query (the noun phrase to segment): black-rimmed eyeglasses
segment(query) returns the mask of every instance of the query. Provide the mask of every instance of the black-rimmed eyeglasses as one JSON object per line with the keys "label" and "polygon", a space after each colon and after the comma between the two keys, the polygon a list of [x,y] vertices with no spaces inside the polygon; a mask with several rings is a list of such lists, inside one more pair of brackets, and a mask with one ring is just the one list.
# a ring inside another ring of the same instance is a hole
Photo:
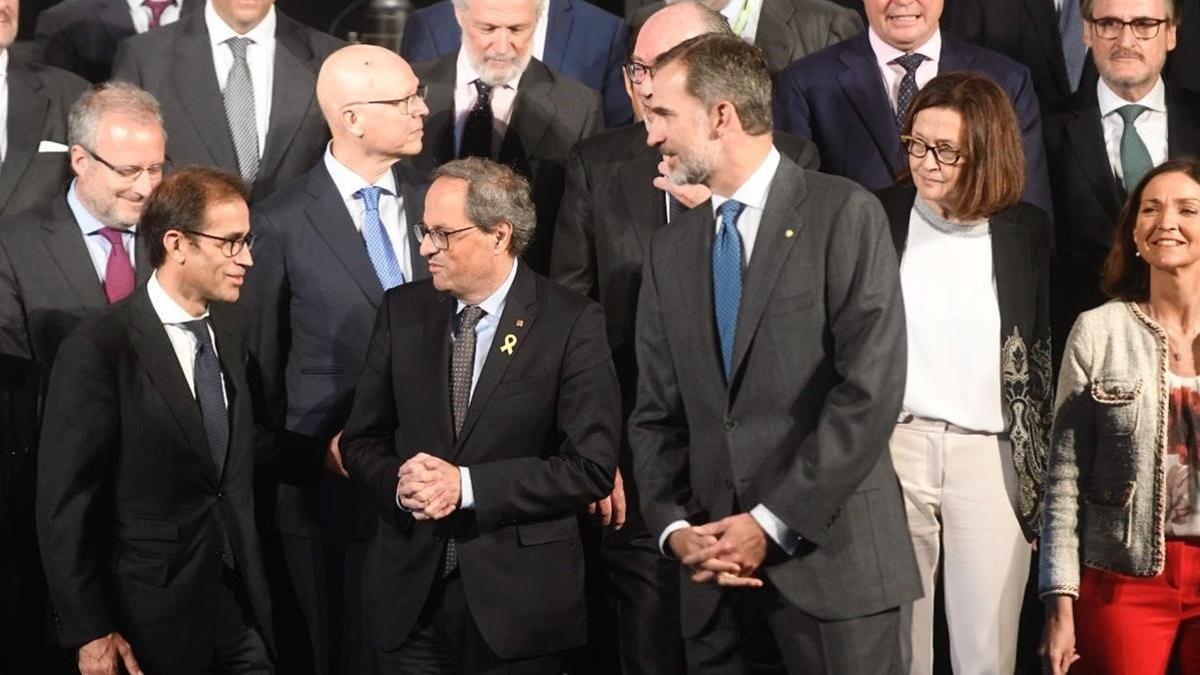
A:
{"label": "black-rimmed eyeglasses", "polygon": [[394,99],[372,100],[353,102],[345,105],[388,105],[395,106],[401,114],[410,114],[414,103],[425,101],[428,89],[428,85],[420,85],[414,93],[405,97]]}
{"label": "black-rimmed eyeglasses", "polygon": [[244,249],[248,249],[252,250],[256,235],[253,233],[249,233],[243,236],[227,238],[209,234],[189,229],[181,229],[180,231],[190,235],[198,236],[221,242],[220,249],[223,255],[228,258],[233,258],[239,255]]}
{"label": "black-rimmed eyeglasses", "polygon": [[935,160],[939,165],[952,166],[958,164],[964,157],[963,150],[947,145],[932,145],[918,138],[906,135],[902,135],[900,139],[906,150],[912,157],[922,159],[932,152]]}
{"label": "black-rimmed eyeglasses", "polygon": [[144,167],[131,165],[121,166],[114,165],[100,156],[94,151],[86,146],[80,145],[90,156],[115,173],[118,177],[130,182],[135,182],[145,171],[152,179],[161,177],[170,170],[171,164],[170,160]]}
{"label": "black-rimmed eyeglasses", "polygon": [[630,81],[636,84],[642,84],[646,76],[653,76],[653,67],[636,61],[631,60],[623,66]]}
{"label": "black-rimmed eyeglasses", "polygon": [[1127,21],[1114,17],[1092,17],[1088,20],[1097,36],[1103,39],[1110,40],[1118,39],[1126,26],[1130,28],[1135,38],[1142,40],[1149,40],[1157,37],[1163,24],[1168,22],[1168,18],[1159,19],[1147,17],[1140,17]]}
{"label": "black-rimmed eyeglasses", "polygon": [[474,225],[453,230],[430,229],[423,223],[417,223],[412,226],[414,235],[417,237],[418,241],[423,241],[426,236],[430,238],[433,244],[438,250],[443,251],[447,250],[449,246],[449,237],[453,235],[471,230],[476,228]]}

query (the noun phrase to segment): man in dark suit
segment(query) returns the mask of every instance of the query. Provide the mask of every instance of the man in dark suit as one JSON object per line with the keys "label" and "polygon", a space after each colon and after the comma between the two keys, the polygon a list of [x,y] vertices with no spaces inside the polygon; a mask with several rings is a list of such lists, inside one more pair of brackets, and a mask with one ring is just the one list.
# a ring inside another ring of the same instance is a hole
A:
{"label": "man in dark suit", "polygon": [[12,52],[10,48],[17,35],[19,0],[0,0],[0,94],[0,163],[0,218],[44,203],[58,193],[69,176],[66,140],[67,114],[70,107],[88,84],[74,75],[30,61]]}
{"label": "man in dark suit", "polygon": [[[343,48],[328,58],[318,77],[317,96],[334,138],[320,163],[253,209],[257,264],[248,275],[245,302],[253,308],[256,327],[254,349],[263,369],[266,395],[275,411],[286,411],[287,428],[328,440],[340,433],[348,416],[355,383],[366,355],[371,328],[385,290],[429,275],[411,226],[421,221],[427,178],[398,160],[419,152],[423,117],[427,113],[416,76],[402,58],[381,47],[358,45]],[[363,634],[361,604],[362,564],[379,516],[374,504],[342,478],[328,475],[321,484],[302,488],[280,484],[276,512],[290,574],[304,611],[315,654],[303,655],[316,673],[375,673],[375,657]]]}
{"label": "man in dark suit", "polygon": [[[736,34],[762,50],[770,71],[774,76],[793,61],[862,32],[863,24],[857,13],[827,0],[729,0],[720,7],[720,3],[705,3],[725,16]],[[630,17],[630,28],[635,34],[640,31],[648,18],[666,6],[666,2],[660,0],[638,8]]]}
{"label": "man in dark suit", "polygon": [[445,164],[436,172],[426,200],[421,251],[429,260],[432,281],[405,285],[389,293],[382,304],[342,445],[347,470],[380,508],[379,528],[367,562],[367,614],[384,673],[561,673],[561,652],[584,643],[587,637],[583,582],[584,568],[576,514],[612,489],[620,430],[618,387],[606,344],[601,307],[535,274],[517,258],[534,233],[535,215],[527,181],[508,168],[477,157]]}
{"label": "man in dark suit", "polygon": [[[675,186],[660,173],[662,156],[647,144],[646,125],[639,123],[595,135],[577,145],[568,162],[566,188],[558,218],[551,263],[551,278],[600,302],[605,310],[609,342],[622,391],[623,418],[633,409],[637,372],[633,351],[635,317],[644,251],[652,234],[683,209],[708,200],[708,188],[702,185]],[[623,447],[619,463],[626,510],[614,509],[616,527],[602,531],[601,557],[589,569],[589,577],[601,577],[604,601],[590,603],[592,633],[589,662],[598,664],[597,672],[668,674],[683,672],[678,610],[677,564],[663,558],[640,513],[629,451]],[[680,2],[659,10],[642,26],[631,62],[652,67],[660,53],[691,37],[707,33],[734,34],[722,15],[695,2]],[[786,134],[777,134],[775,141],[781,151],[806,168],[815,169],[819,158],[812,142]],[[628,86],[638,101],[635,110],[653,98],[653,79],[638,68]]]}
{"label": "man in dark suit", "polygon": [[[1085,34],[1100,75],[1098,83],[1080,89],[1046,119],[1046,140],[1056,207],[1056,252],[1053,283],[1052,332],[1056,346],[1061,347],[1078,313],[1103,303],[1108,298],[1100,290],[1101,268],[1111,246],[1116,219],[1126,197],[1147,170],[1167,159],[1200,154],[1200,94],[1162,81],[1161,73],[1168,54],[1176,45],[1179,4],[1176,0],[1090,0],[1084,3],[1094,20],[1088,22]],[[1138,18],[1167,19],[1163,24],[1142,29],[1154,35],[1141,40],[1132,33],[1132,27],[1115,25],[1112,20],[1131,21]]]}
{"label": "man in dark suit", "polygon": [[[244,187],[236,176],[211,168],[187,168],[170,176],[151,196],[139,225],[153,272],[145,287],[84,324],[65,341],[51,375],[41,445],[38,466],[38,535],[61,643],[77,649],[81,674],[138,673],[268,673],[271,667],[271,614],[253,515],[252,482],[256,463],[274,459],[275,435],[256,433],[254,367],[249,361],[244,316],[235,306],[247,267],[252,266],[250,225]],[[318,471],[325,453],[320,443],[288,435],[287,463]]]}
{"label": "man in dark suit", "polygon": [[537,212],[537,233],[523,258],[538,273],[548,271],[554,224],[562,195],[565,164],[573,144],[602,128],[599,96],[594,91],[548,68],[530,54],[540,0],[520,0],[511,3],[498,0],[474,0],[456,13],[465,35],[461,50],[413,67],[421,81],[428,86],[427,104],[430,111],[425,127],[421,153],[413,164],[426,173],[456,157],[481,156],[509,166],[530,180]]}
{"label": "man in dark suit", "polygon": [[888,443],[904,390],[903,375],[893,365],[904,358],[904,325],[896,260],[883,210],[871,195],[846,180],[803,170],[772,147],[769,73],[757,50],[727,36],[705,35],[683,42],[657,59],[648,141],[665,155],[675,182],[701,182],[712,190],[712,199],[653,234],[643,271],[636,331],[638,393],[629,433],[644,515],[663,552],[681,561],[681,612],[690,675],[737,672],[901,673],[900,607],[922,594]]}
{"label": "man in dark suit", "polygon": [[1002,55],[965,43],[939,30],[942,0],[899,0],[895,2],[867,3],[868,32],[795,62],[778,76],[774,110],[778,128],[815,140],[820,150],[823,171],[848,177],[873,190],[889,186],[908,161],[899,139],[899,128],[917,90],[937,74],[959,70],[976,70],[993,78],[1009,93],[1022,127],[1028,179],[1023,199],[1050,212],[1051,206],[1039,108],[1028,69]]}
{"label": "man in dark suit", "polygon": [[[627,48],[628,28],[622,20],[583,0],[549,0],[539,15],[532,48],[533,57],[555,70],[599,92],[603,99],[605,125],[615,127],[629,123],[633,115],[623,89],[621,71]],[[410,64],[428,60],[459,51],[462,31],[455,15],[455,0],[442,0],[412,13],[406,21],[400,52]],[[468,6],[470,0],[457,0],[462,7]]]}
{"label": "man in dark suit", "polygon": [[35,30],[36,54],[41,62],[70,71],[94,83],[109,80],[118,43],[127,38],[176,21],[182,16],[195,12],[204,5],[204,0],[147,0],[135,7],[127,0],[65,0],[43,10],[38,16]]}
{"label": "man in dark suit", "polygon": [[339,40],[300,24],[276,11],[273,0],[209,0],[203,9],[171,25],[130,38],[119,45],[113,68],[113,77],[135,83],[154,94],[161,102],[169,136],[168,152],[175,163],[214,166],[240,174],[250,187],[251,201],[256,202],[309,169],[320,157],[329,136],[315,98],[315,77],[324,58],[344,44]]}

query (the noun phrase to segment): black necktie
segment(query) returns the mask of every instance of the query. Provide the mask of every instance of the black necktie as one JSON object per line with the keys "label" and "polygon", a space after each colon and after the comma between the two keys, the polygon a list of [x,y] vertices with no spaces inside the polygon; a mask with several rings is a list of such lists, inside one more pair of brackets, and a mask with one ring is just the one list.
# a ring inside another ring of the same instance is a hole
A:
{"label": "black necktie", "polygon": [[899,65],[906,71],[900,83],[897,99],[896,114],[897,126],[902,129],[909,109],[919,89],[916,79],[917,70],[926,57],[917,53],[910,53],[897,58],[891,62]]}
{"label": "black necktie", "polygon": [[477,100],[469,113],[465,123],[460,147],[459,158],[474,157],[490,158],[492,153],[493,121],[493,114],[491,104],[491,98],[493,87],[479,80],[475,80],[474,84],[477,90]]}
{"label": "black necktie", "polygon": [[[477,341],[476,330],[477,323],[485,313],[480,307],[472,305],[464,308],[459,316],[460,326],[452,348],[451,371],[451,399],[454,429],[456,441],[461,432],[469,406],[474,370],[475,354]],[[455,541],[448,535],[443,560],[443,577],[448,576],[457,568],[457,557]]]}

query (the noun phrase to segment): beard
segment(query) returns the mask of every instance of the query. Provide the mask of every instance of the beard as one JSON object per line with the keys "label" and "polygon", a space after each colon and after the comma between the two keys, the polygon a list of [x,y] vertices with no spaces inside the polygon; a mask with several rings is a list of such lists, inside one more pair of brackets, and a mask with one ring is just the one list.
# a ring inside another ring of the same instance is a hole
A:
{"label": "beard", "polygon": [[486,52],[480,58],[468,51],[469,62],[484,83],[493,87],[501,86],[517,80],[521,75],[530,61],[531,54],[527,53],[523,56],[516,56],[499,59],[490,58]]}
{"label": "beard", "polygon": [[706,184],[711,175],[717,160],[717,148],[715,143],[706,140],[689,147],[687,154],[677,154],[677,162],[675,167],[668,176],[672,183],[679,185],[689,185]]}

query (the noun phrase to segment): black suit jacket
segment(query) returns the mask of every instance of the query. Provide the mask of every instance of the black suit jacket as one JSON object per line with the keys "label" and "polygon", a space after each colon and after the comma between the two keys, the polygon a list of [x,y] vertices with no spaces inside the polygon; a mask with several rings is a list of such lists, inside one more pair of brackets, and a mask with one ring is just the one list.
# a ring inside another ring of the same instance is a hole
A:
{"label": "black suit jacket", "polygon": [[[1126,199],[1125,190],[1117,179],[1106,150],[1095,85],[1081,88],[1046,118],[1045,135],[1056,208],[1056,252],[1053,283],[1053,330],[1056,348],[1062,346],[1077,314],[1102,304],[1108,299],[1100,289],[1101,268],[1111,246],[1118,215]],[[1166,94],[1168,133],[1168,157],[1200,156],[1200,94],[1168,84]]]}
{"label": "black suit jacket", "polygon": [[[637,404],[630,422],[630,442],[648,530],[656,538],[675,520],[697,525],[747,511],[760,502],[802,538],[794,554],[767,563],[762,573],[790,603],[820,620],[839,620],[865,616],[910,602],[922,593],[888,442],[902,399],[905,332],[896,258],[883,211],[875,197],[844,179],[803,170],[784,157],[773,179],[750,262],[745,272],[729,382],[724,377],[713,316],[712,249],[715,226],[710,202],[689,211],[654,234],[646,260],[638,308],[636,343],[639,372]],[[690,581],[690,571],[681,566],[681,615],[685,637],[699,633],[717,606],[724,590]]]}
{"label": "black suit jacket", "polygon": [[[454,438],[448,378],[455,299],[426,281],[403,285],[385,295],[341,447],[349,475],[378,503],[382,516],[366,562],[366,623],[377,648],[393,651],[405,642],[438,575],[445,536],[454,536],[468,609],[489,647],[504,658],[521,658],[564,650],[586,641],[583,555],[576,513],[612,489],[620,431],[618,390],[605,337],[600,306],[539,276],[521,262],[472,398],[460,436]],[[470,469],[476,506],[437,522],[418,522],[396,505],[397,473],[403,462],[421,450]],[[509,334],[517,341],[510,354],[500,350]]]}
{"label": "black suit jacket", "polygon": [[[65,149],[67,142],[67,118],[70,107],[87,87],[87,82],[68,72],[26,60],[10,51],[8,70],[7,148],[0,171],[0,217],[8,216],[33,207],[43,205],[57,194],[70,176],[69,153]],[[43,140],[65,146],[62,151],[39,150]]]}
{"label": "black suit jacket", "polygon": [[[203,12],[196,12],[168,26],[132,37],[120,44],[114,61],[113,78],[135,83],[158,97],[169,134],[167,153],[176,165],[210,165],[238,173],[236,153],[225,114]],[[277,24],[269,129],[264,147],[260,148],[260,166],[250,194],[256,202],[309,169],[321,156],[330,137],[315,96],[316,76],[325,58],[346,43],[294,21],[276,10]]]}
{"label": "black suit jacket", "polygon": [[[256,435],[253,366],[249,361],[244,318],[236,307],[212,304],[211,320],[229,401],[230,439],[223,472],[218,476],[203,428],[200,412],[168,337],[144,288],[82,325],[65,342],[53,369],[46,407],[42,446],[55,450],[38,456],[38,538],[61,644],[75,647],[115,630],[128,638],[142,667],[149,672],[204,673],[213,655],[222,577],[222,528],[226,531],[253,614],[249,619],[273,651],[269,602],[253,515],[252,481],[256,461],[273,460],[274,438]],[[302,454],[296,439],[289,439],[289,462],[305,456],[311,468],[319,467],[320,445],[312,442]]]}
{"label": "black suit jacket", "polygon": [[[44,63],[70,71],[95,84],[109,80],[118,43],[137,34],[127,0],[64,0],[43,10],[38,14],[35,35],[37,57]],[[182,0],[181,17],[195,12],[204,6],[204,0]]]}
{"label": "black suit jacket", "polygon": [[[252,348],[262,368],[265,396],[278,420],[294,431],[327,439],[344,429],[355,387],[366,356],[371,330],[384,293],[360,235],[322,161],[305,174],[254,208],[251,221],[258,238],[254,249],[255,265],[249,270],[242,302],[252,308],[255,328]],[[293,536],[317,536],[317,532],[338,532],[348,539],[367,539],[374,533],[378,512],[359,492],[340,479],[329,477],[320,492],[335,496],[333,500],[319,500],[316,489],[282,485],[278,513],[280,531]],[[422,221],[427,178],[412,168],[397,164],[392,169],[409,225]],[[408,237],[414,281],[429,277],[428,267],[409,226],[404,233]]]}
{"label": "black suit jacket", "polygon": [[[509,126],[496,160],[530,179],[537,216],[537,231],[533,242],[524,255],[524,260],[540,274],[548,271],[554,226],[563,192],[566,161],[572,148],[577,142],[604,128],[600,97],[595,91],[552,70],[532,57],[520,80]],[[427,173],[455,158],[454,119],[454,94],[457,51],[413,67],[417,75],[429,88],[426,102],[430,112],[425,121],[422,152],[412,160],[414,166]]]}

